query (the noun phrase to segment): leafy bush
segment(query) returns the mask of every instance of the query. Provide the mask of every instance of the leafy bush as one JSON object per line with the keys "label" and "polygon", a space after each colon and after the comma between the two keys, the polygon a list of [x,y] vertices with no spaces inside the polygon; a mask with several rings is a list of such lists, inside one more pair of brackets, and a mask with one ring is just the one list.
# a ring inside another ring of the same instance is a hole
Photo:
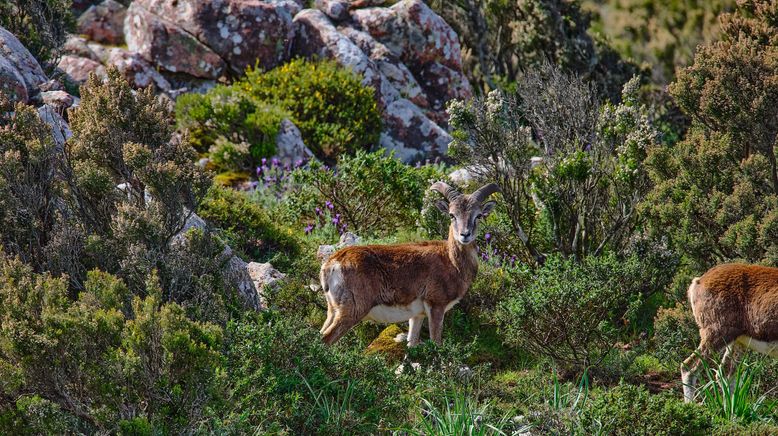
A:
{"label": "leafy bush", "polygon": [[34,428],[86,432],[116,432],[121,418],[144,417],[161,431],[185,432],[196,427],[207,403],[221,395],[219,378],[221,329],[215,325],[190,321],[181,307],[173,303],[160,304],[161,289],[150,279],[146,298],[132,297],[124,283],[109,274],[93,271],[88,274],[84,289],[75,300],[69,297],[66,280],[33,273],[30,267],[3,256],[0,260],[0,362],[3,398],[9,400],[0,409],[2,433],[15,433],[14,429],[29,424]]}
{"label": "leafy bush", "polygon": [[[282,120],[287,117],[300,129],[304,142],[319,158],[331,163],[341,154],[370,148],[377,144],[381,123],[372,88],[364,87],[354,74],[331,61],[312,62],[298,59],[267,72],[256,70],[247,71],[246,77],[228,86],[218,86],[203,95],[186,94],[177,99],[176,108],[178,126],[189,131],[198,150],[204,153],[215,146],[212,152],[220,169],[249,170],[265,157],[275,154],[275,139]],[[229,149],[232,154],[240,143],[239,159],[223,159]]]}
{"label": "leafy bush", "polygon": [[416,224],[425,194],[433,179],[440,175],[434,166],[410,167],[382,151],[370,153],[361,151],[352,156],[343,155],[339,160],[337,171],[312,162],[309,168],[297,170],[293,175],[295,183],[305,188],[304,192],[300,192],[289,201],[301,211],[300,216],[312,222],[327,209],[332,209],[333,214],[340,215],[337,219],[340,228],[345,229],[344,225],[357,232],[386,235],[400,228],[413,228]]}
{"label": "leafy bush", "polygon": [[[189,93],[179,97],[176,102],[176,110],[178,126],[189,131],[193,146],[200,152],[210,151],[214,163],[221,169],[249,169],[263,157],[267,157],[275,154],[275,139],[280,127],[281,120],[290,117],[285,111],[276,105],[251,98],[242,87],[220,85],[203,94]],[[236,147],[241,144],[243,148],[240,159],[224,159],[224,148],[229,146]]]}
{"label": "leafy bush", "polygon": [[291,266],[291,261],[301,253],[295,238],[270,221],[262,209],[255,203],[248,199],[245,193],[213,185],[197,210],[199,215],[220,229],[220,234],[228,245],[249,259],[262,262],[272,262],[276,267],[285,269]]}
{"label": "leafy bush", "polygon": [[275,104],[288,112],[296,126],[300,129],[304,142],[320,159],[333,163],[339,155],[369,149],[377,144],[381,128],[381,120],[376,103],[373,89],[362,85],[359,78],[352,72],[344,69],[333,61],[322,61],[314,62],[298,59],[264,73],[259,70],[248,71],[245,79],[236,86],[256,100]]}
{"label": "leafy bush", "polygon": [[654,322],[654,333],[653,340],[655,347],[655,353],[665,367],[674,371],[678,369],[680,365],[696,348],[699,342],[699,331],[691,311],[685,304],[677,303],[675,307],[659,309]]}
{"label": "leafy bush", "polygon": [[516,95],[508,96],[493,91],[487,98],[467,102],[454,101],[448,106],[455,135],[449,151],[459,163],[469,166],[478,177],[495,182],[501,187],[512,232],[520,249],[515,254],[523,261],[542,263],[544,251],[558,252],[578,259],[610,249],[622,254],[637,226],[637,206],[648,191],[649,185],[643,162],[647,152],[655,145],[656,133],[647,115],[648,111],[636,98],[638,82],[635,77],[623,87],[623,103],[616,106],[609,104],[599,105],[591,85],[549,64],[524,74]]}
{"label": "leafy bush", "polygon": [[600,428],[605,434],[622,435],[632,435],[636,434],[653,435],[703,434],[710,432],[712,426],[711,417],[703,407],[692,403],[686,404],[677,398],[666,393],[652,396],[644,387],[621,384],[602,393],[590,397],[588,406],[581,415],[581,423],[584,428]]}
{"label": "leafy bush", "polygon": [[241,432],[258,427],[266,432],[289,432],[295,434],[364,433],[377,433],[384,422],[388,423],[397,422],[405,413],[397,393],[395,377],[380,358],[336,347],[326,347],[315,330],[287,315],[269,313],[260,319],[234,323],[229,327],[228,372],[233,385],[229,410],[224,423],[234,432]]}
{"label": "leafy bush", "polygon": [[641,299],[642,274],[643,266],[635,257],[620,260],[612,254],[599,257],[589,257],[580,263],[556,256],[550,257],[543,267],[539,268],[524,289],[518,289],[511,293],[499,307],[498,320],[506,341],[539,355],[550,357],[560,364],[580,369],[598,365],[611,352],[618,337],[620,327],[631,319],[638,310]]}

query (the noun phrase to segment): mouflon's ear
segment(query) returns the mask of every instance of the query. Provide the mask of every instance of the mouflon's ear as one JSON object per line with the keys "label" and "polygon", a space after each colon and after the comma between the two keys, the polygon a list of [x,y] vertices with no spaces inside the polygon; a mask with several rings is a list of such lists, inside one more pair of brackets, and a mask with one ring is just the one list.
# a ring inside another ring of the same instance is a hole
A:
{"label": "mouflon's ear", "polygon": [[491,212],[496,204],[496,202],[494,201],[490,201],[485,203],[481,206],[481,214],[485,217]]}
{"label": "mouflon's ear", "polygon": [[449,213],[449,204],[442,200],[439,200],[435,202],[435,205],[442,213],[447,214]]}

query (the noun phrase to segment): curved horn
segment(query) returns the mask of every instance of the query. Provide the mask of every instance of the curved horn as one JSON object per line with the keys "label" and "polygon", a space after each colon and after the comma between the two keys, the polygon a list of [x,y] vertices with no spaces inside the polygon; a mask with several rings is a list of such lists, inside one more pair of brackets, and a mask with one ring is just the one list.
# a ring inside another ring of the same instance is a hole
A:
{"label": "curved horn", "polygon": [[440,193],[450,202],[462,195],[462,194],[453,187],[441,181],[440,181],[433,184],[429,189],[434,190]]}
{"label": "curved horn", "polygon": [[501,192],[501,190],[497,184],[493,183],[488,184],[483,186],[472,193],[471,196],[477,200],[478,202],[482,202],[484,200],[492,194],[497,192]]}

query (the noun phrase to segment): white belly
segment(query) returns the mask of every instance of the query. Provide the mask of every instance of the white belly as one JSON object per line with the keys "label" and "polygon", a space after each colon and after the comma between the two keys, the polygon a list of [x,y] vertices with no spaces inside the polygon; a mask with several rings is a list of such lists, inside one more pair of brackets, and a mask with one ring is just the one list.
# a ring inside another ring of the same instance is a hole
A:
{"label": "white belly", "polygon": [[424,315],[425,311],[423,302],[417,298],[411,304],[403,306],[396,306],[380,305],[373,307],[369,313],[362,319],[382,323],[396,323],[406,321],[416,316]]}
{"label": "white belly", "polygon": [[778,341],[767,342],[754,339],[748,336],[743,335],[738,337],[736,341],[743,346],[757,352],[778,358]]}

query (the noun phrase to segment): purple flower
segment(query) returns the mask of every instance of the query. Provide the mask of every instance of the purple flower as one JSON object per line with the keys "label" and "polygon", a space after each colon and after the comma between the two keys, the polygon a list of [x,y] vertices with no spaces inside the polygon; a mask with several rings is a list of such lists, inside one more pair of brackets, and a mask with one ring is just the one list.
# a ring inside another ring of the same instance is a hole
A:
{"label": "purple flower", "polygon": [[308,224],[304,229],[306,235],[310,234],[312,231],[314,227],[313,224]]}
{"label": "purple flower", "polygon": [[334,208],[334,207],[333,203],[328,200],[326,202],[325,200],[325,205],[328,209],[333,210]]}
{"label": "purple flower", "polygon": [[490,241],[492,237],[491,233],[486,233],[484,236],[485,239],[487,243],[490,242]]}
{"label": "purple flower", "polygon": [[322,214],[322,209],[320,207],[316,207],[315,210],[317,216],[321,216]]}
{"label": "purple flower", "polygon": [[262,173],[262,167],[260,166],[259,165],[256,169],[257,178],[260,178]]}
{"label": "purple flower", "polygon": [[332,219],[332,223],[336,225],[336,226],[340,223],[340,219],[341,215],[339,214],[335,214],[337,215],[333,218]]}
{"label": "purple flower", "polygon": [[299,168],[303,166],[303,160],[301,159],[299,159],[295,162],[294,166],[295,168]]}
{"label": "purple flower", "polygon": [[279,160],[275,157],[271,159],[271,166],[279,166]]}
{"label": "purple flower", "polygon": [[267,159],[266,158],[262,158],[261,161],[262,166],[265,166],[267,162]]}

